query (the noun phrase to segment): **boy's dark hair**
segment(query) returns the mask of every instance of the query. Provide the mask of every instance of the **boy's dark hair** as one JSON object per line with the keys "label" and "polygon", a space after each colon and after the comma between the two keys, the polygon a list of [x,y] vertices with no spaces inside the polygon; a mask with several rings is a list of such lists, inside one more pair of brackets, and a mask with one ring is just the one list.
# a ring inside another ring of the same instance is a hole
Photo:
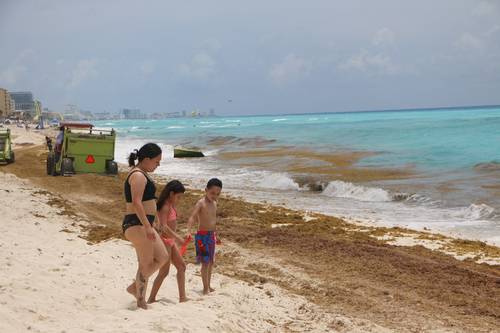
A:
{"label": "boy's dark hair", "polygon": [[218,187],[222,189],[222,181],[216,178],[213,178],[209,180],[207,184],[207,189],[209,189],[214,186]]}
{"label": "boy's dark hair", "polygon": [[162,191],[157,202],[157,208],[158,212],[163,206],[170,196],[170,192],[175,194],[179,193],[183,193],[185,192],[185,188],[181,182],[177,180],[173,180],[169,182],[168,182]]}
{"label": "boy's dark hair", "polygon": [[154,143],[148,143],[144,145],[138,150],[135,150],[129,155],[128,160],[129,166],[131,167],[135,166],[135,160],[138,160],[140,162],[145,158],[154,158],[161,154],[162,152],[161,148],[156,144]]}

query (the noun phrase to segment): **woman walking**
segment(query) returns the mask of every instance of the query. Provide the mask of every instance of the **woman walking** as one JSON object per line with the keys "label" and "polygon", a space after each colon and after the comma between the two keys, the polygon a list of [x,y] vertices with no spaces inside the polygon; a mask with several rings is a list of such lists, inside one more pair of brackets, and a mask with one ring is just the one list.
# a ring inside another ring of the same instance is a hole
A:
{"label": "woman walking", "polygon": [[157,208],[156,201],[156,188],[154,183],[151,179],[148,174],[154,171],[160,164],[162,156],[161,148],[157,145],[153,143],[148,143],[131,153],[128,160],[131,169],[125,181],[124,188],[124,193],[126,201],[126,214],[123,221],[122,228],[126,239],[132,243],[136,251],[138,260],[138,270],[136,276],[136,280],[126,290],[136,298],[138,307],[147,309],[147,305],[145,299],[148,278],[161,267],[165,265],[169,262],[169,256],[162,241],[152,225],[155,220]]}

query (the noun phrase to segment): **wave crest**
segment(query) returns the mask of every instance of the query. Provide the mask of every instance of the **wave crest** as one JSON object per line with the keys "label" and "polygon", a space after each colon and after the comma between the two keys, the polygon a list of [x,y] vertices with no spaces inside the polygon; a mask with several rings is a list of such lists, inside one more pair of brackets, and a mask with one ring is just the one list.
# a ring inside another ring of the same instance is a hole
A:
{"label": "wave crest", "polygon": [[346,198],[354,199],[360,201],[379,202],[383,202],[394,201],[390,193],[384,189],[367,187],[360,185],[356,185],[352,183],[340,181],[336,180],[337,181],[331,181],[322,192],[322,195],[333,197]]}

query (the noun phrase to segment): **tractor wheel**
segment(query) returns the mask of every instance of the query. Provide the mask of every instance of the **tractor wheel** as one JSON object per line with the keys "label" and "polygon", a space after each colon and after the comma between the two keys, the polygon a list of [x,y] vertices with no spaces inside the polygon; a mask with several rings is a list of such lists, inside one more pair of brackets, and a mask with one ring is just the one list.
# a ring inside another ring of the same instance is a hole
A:
{"label": "tractor wheel", "polygon": [[14,163],[15,161],[15,153],[12,151],[10,155],[10,158],[9,163]]}
{"label": "tractor wheel", "polygon": [[54,153],[49,153],[47,156],[47,175],[50,175],[55,176],[55,157]]}
{"label": "tractor wheel", "polygon": [[61,175],[63,176],[74,173],[73,164],[73,163],[72,159],[68,158],[64,158],[62,159],[61,168]]}
{"label": "tractor wheel", "polygon": [[115,175],[118,174],[118,166],[116,162],[111,160],[107,160],[106,163],[106,172],[109,174]]}

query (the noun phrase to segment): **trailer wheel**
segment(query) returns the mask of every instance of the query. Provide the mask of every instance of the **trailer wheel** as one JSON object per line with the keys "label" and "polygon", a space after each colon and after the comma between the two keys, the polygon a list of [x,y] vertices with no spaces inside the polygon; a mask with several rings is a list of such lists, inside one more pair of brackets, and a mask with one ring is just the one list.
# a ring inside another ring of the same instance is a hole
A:
{"label": "trailer wheel", "polygon": [[50,175],[55,176],[55,156],[52,152],[47,155],[47,175]]}
{"label": "trailer wheel", "polygon": [[63,158],[61,164],[61,175],[63,176],[74,173],[73,164],[73,163],[72,159],[68,158]]}
{"label": "trailer wheel", "polygon": [[116,162],[112,160],[107,160],[106,163],[106,172],[109,174],[115,175],[118,174],[118,166]]}
{"label": "trailer wheel", "polygon": [[15,161],[15,155],[14,151],[11,151],[9,163],[14,163]]}

